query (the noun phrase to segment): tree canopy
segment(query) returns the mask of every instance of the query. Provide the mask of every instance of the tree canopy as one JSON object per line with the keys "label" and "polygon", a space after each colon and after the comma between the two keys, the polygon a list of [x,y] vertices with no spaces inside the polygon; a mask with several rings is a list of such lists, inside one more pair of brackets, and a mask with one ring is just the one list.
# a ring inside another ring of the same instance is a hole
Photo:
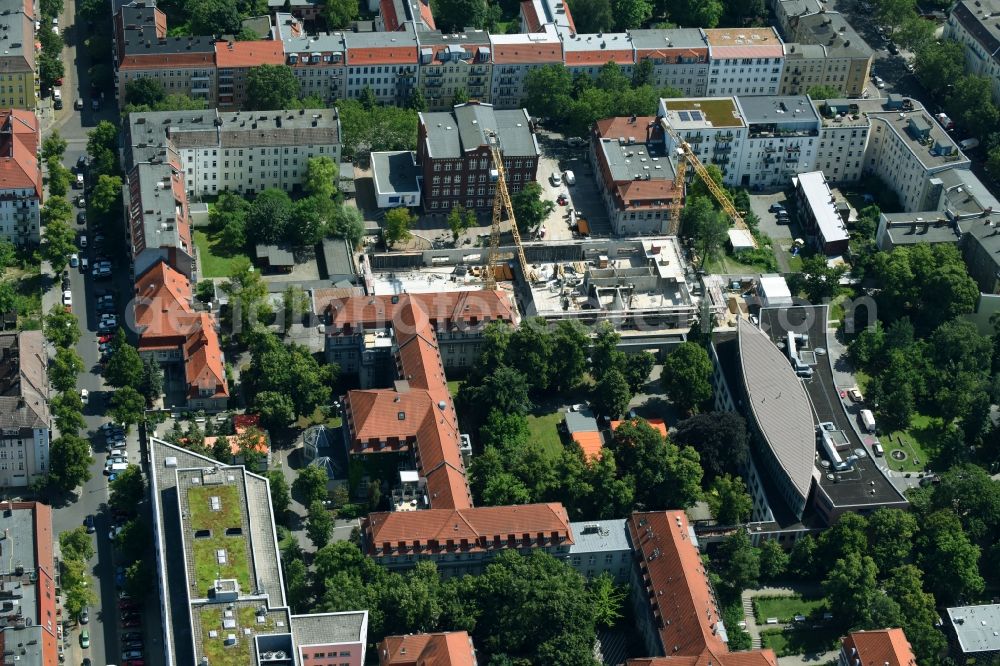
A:
{"label": "tree canopy", "polygon": [[247,74],[246,81],[248,107],[253,110],[269,110],[286,109],[292,107],[298,101],[300,84],[297,78],[289,66],[285,65],[260,65],[250,68]]}
{"label": "tree canopy", "polygon": [[677,346],[664,361],[661,377],[663,387],[669,398],[681,410],[688,413],[697,412],[700,405],[708,400],[712,395],[711,382],[712,365],[705,348],[690,342],[684,342]]}

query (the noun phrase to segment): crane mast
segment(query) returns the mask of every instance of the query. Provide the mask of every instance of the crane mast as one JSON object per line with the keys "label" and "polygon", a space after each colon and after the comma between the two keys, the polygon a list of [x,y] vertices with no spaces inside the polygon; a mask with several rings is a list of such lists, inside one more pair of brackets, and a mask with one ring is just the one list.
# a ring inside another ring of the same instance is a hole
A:
{"label": "crane mast", "polygon": [[496,290],[496,265],[501,259],[499,252],[500,229],[502,214],[506,211],[515,245],[518,262],[526,283],[528,279],[528,267],[515,217],[511,198],[507,187],[505,171],[502,155],[500,151],[499,139],[495,131],[487,130],[487,141],[491,153],[492,161],[497,173],[495,192],[492,211],[492,223],[489,254],[487,258],[486,273],[484,290]]}

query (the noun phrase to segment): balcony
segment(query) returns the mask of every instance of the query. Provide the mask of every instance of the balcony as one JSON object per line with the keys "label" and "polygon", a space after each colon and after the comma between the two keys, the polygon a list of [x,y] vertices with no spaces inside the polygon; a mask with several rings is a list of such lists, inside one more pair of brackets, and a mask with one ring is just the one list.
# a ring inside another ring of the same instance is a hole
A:
{"label": "balcony", "polygon": [[443,77],[443,73],[440,69],[432,68],[427,68],[423,73],[424,77],[435,78],[439,77]]}
{"label": "balcony", "polygon": [[485,83],[485,77],[479,76],[473,76],[468,78],[469,85],[481,85]]}
{"label": "balcony", "polygon": [[733,140],[734,136],[732,132],[729,132],[725,134],[717,134],[715,137],[715,141],[718,143],[725,142],[729,142]]}
{"label": "balcony", "polygon": [[431,88],[438,88],[443,86],[443,79],[430,79],[425,81],[425,86]]}

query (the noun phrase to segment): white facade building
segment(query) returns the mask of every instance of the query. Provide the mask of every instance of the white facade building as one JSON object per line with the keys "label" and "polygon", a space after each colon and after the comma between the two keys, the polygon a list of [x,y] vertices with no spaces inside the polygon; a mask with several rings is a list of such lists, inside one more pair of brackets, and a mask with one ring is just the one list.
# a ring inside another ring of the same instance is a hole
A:
{"label": "white facade building", "polygon": [[961,0],[953,7],[944,30],[944,37],[956,40],[964,46],[967,72],[990,78],[993,101],[1000,103],[1000,0]]}
{"label": "white facade building", "polygon": [[709,47],[709,76],[707,89],[704,94],[711,97],[719,96],[776,95],[779,91],[784,61],[784,49],[782,41],[775,29],[771,28],[732,28],[703,30]]}

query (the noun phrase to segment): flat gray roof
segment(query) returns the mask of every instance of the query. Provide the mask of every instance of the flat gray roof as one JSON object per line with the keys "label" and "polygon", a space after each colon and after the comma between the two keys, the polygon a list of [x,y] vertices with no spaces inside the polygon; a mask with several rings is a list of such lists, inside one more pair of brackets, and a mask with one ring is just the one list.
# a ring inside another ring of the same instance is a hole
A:
{"label": "flat gray roof", "polygon": [[818,129],[820,122],[817,114],[807,95],[797,95],[795,96],[738,96],[737,101],[747,124],[779,124],[815,122]]}
{"label": "flat gray roof", "polygon": [[[4,71],[22,72],[35,66],[35,53],[34,48],[35,40],[33,18],[24,12],[24,2],[20,0],[0,0],[0,30],[4,36],[3,51],[0,55],[0,63],[4,63]],[[20,67],[15,64],[20,59],[25,65]],[[50,29],[44,25],[42,29]]]}
{"label": "flat gray roof", "polygon": [[795,30],[798,40],[804,43],[810,43],[825,46],[829,57],[838,57],[870,58],[874,53],[869,46],[841,14],[834,12],[808,14],[799,18]]}
{"label": "flat gray roof", "polygon": [[435,158],[461,158],[465,152],[487,145],[486,130],[494,130],[498,136],[504,157],[538,157],[539,151],[535,137],[530,127],[528,113],[524,110],[495,110],[491,104],[469,103],[456,106],[451,112],[420,113],[420,122],[425,124],[430,157]]}
{"label": "flat gray roof", "polygon": [[901,245],[911,245],[921,243],[940,243],[945,242],[958,243],[961,235],[942,214],[927,211],[912,213],[885,213],[881,216],[886,222],[886,231],[893,247]]}
{"label": "flat gray roof", "polygon": [[677,28],[673,29],[642,29],[629,31],[634,49],[681,48],[707,48],[707,43],[701,30],[697,28]]}
{"label": "flat gray roof", "polygon": [[414,153],[410,151],[371,152],[371,165],[376,192],[380,194],[419,194],[421,190],[419,179],[421,173],[415,162],[416,158]]}
{"label": "flat gray roof", "polygon": [[1000,637],[997,632],[1000,628],[1000,603],[987,605],[953,607],[946,609],[961,649],[966,655],[981,652],[990,652],[1000,650]]}
{"label": "flat gray roof", "polygon": [[797,175],[799,185],[805,196],[824,242],[840,241],[849,239],[849,233],[833,202],[833,196],[822,171],[815,171]]}
{"label": "flat gray roof", "polygon": [[813,478],[816,438],[813,417],[808,396],[802,384],[785,355],[764,332],[741,317],[737,325],[740,363],[749,406],[767,445],[797,492],[804,498],[808,497]]}
{"label": "flat gray roof", "polygon": [[918,103],[914,102],[914,111],[886,111],[869,113],[869,117],[875,122],[882,122],[897,135],[926,168],[934,168],[947,165],[957,166],[970,164],[968,158],[963,155],[951,137]]}
{"label": "flat gray roof", "polygon": [[570,434],[578,432],[599,432],[597,421],[593,416],[579,412],[570,411],[565,413],[565,419],[567,430]]}
{"label": "flat gray roof", "polygon": [[651,142],[647,144],[640,143],[623,145],[615,138],[600,138],[598,144],[614,181],[631,181],[637,176],[649,175],[651,180],[674,180],[676,176],[673,164],[667,157],[662,143]]}
{"label": "flat gray roof", "polygon": [[611,520],[598,520],[571,522],[570,527],[574,542],[570,548],[570,554],[623,551],[632,549],[625,519],[613,519]]}
{"label": "flat gray roof", "polygon": [[310,615],[295,615],[291,617],[292,632],[298,645],[303,646],[336,643],[364,642],[366,635],[367,611],[350,611],[346,612],[314,614]]}
{"label": "flat gray roof", "polygon": [[632,49],[633,45],[629,33],[624,32],[620,33],[578,34],[572,39],[567,35],[563,40],[564,51],[592,51],[596,49],[619,50]]}

